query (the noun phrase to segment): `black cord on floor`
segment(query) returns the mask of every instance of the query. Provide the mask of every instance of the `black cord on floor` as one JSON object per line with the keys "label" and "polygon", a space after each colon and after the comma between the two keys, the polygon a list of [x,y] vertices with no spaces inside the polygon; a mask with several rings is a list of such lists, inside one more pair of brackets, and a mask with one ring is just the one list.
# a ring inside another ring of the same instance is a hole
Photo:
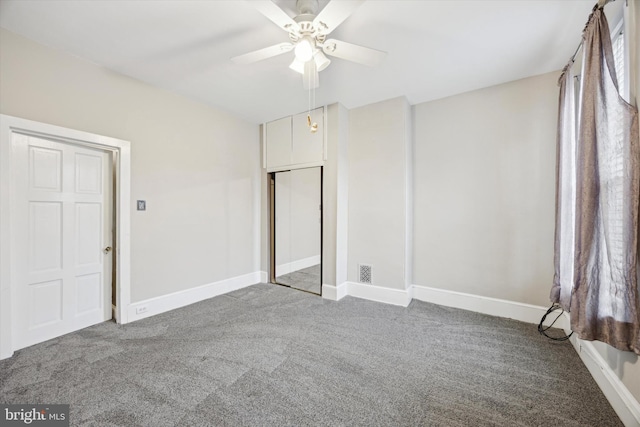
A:
{"label": "black cord on floor", "polygon": [[[540,322],[538,326],[538,332],[543,335],[550,339],[557,341],[564,341],[569,339],[573,333],[573,332],[567,335],[560,337],[556,337],[550,336],[545,332],[554,326],[555,322],[561,317],[565,310],[560,306],[556,304],[553,304],[542,317]],[[545,327],[543,324],[549,314],[558,309],[562,310],[561,312],[554,320],[549,326]]]}

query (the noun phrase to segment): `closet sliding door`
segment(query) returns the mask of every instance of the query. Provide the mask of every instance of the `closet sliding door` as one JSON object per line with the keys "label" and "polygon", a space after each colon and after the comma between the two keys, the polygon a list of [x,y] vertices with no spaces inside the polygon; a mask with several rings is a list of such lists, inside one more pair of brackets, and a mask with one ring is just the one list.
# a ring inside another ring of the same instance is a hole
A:
{"label": "closet sliding door", "polygon": [[275,274],[272,274],[272,281],[276,283],[316,294],[321,294],[321,257],[322,185],[322,167],[316,167],[272,173],[274,196],[273,223],[275,262]]}

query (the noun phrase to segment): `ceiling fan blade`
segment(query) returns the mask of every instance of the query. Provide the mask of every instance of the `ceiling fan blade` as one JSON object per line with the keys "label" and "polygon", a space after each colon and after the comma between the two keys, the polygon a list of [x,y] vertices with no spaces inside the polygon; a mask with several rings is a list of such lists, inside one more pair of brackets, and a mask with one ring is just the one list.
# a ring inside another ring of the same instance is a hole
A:
{"label": "ceiling fan blade", "polygon": [[288,32],[299,29],[298,24],[284,11],[270,0],[252,0],[248,1],[252,6],[282,29]]}
{"label": "ceiling fan blade", "polygon": [[365,0],[331,0],[324,8],[313,21],[313,23],[320,33],[325,34],[325,35],[330,33],[355,11]]}
{"label": "ceiling fan blade", "polygon": [[377,50],[333,39],[328,39],[323,44],[322,49],[325,54],[354,62],[369,66],[376,66],[386,57],[387,53],[382,51]]}
{"label": "ceiling fan blade", "polygon": [[303,87],[305,90],[314,89],[319,87],[319,77],[317,67],[315,61],[311,60],[305,63],[304,68],[303,83]]}
{"label": "ceiling fan blade", "polygon": [[292,50],[294,45],[290,43],[281,43],[276,45],[271,46],[251,52],[238,56],[231,58],[232,62],[240,65],[244,65],[256,62],[273,57]]}

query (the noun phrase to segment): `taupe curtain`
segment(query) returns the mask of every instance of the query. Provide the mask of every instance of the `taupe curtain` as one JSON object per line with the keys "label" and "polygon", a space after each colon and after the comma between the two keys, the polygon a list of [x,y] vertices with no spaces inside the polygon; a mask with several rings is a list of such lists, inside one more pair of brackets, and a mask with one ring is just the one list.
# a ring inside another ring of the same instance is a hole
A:
{"label": "taupe curtain", "polygon": [[[568,124],[571,92],[570,72],[565,72],[561,81],[561,100],[558,136],[558,204],[557,208],[555,274],[551,298],[571,313],[571,328],[581,339],[602,341],[616,348],[640,353],[640,320],[636,263],[637,259],[640,165],[639,155],[638,112],[619,95],[609,27],[602,9],[596,7],[589,19],[583,35],[583,69],[576,142],[573,149],[568,146],[572,143]],[[568,180],[576,179],[572,195]],[[567,157],[575,154],[574,169]]]}
{"label": "taupe curtain", "polygon": [[560,89],[556,159],[557,157],[556,176],[556,216],[555,239],[555,269],[553,285],[551,292],[551,300],[561,305],[564,310],[570,311],[571,301],[571,295],[573,288],[575,212],[575,185],[576,127],[576,108],[573,69],[573,59],[563,70],[558,82]]}

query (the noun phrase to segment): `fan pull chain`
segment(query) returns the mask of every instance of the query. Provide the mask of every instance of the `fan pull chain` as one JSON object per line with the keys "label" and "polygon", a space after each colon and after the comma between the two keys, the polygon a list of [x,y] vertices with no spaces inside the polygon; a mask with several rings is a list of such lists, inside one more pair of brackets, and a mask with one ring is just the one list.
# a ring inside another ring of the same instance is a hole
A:
{"label": "fan pull chain", "polygon": [[313,81],[310,81],[308,92],[308,107],[307,124],[311,133],[316,133],[318,129],[318,125],[314,122],[312,123],[310,112],[312,103],[312,95],[311,88],[313,85],[313,104],[315,107],[315,92],[316,80],[315,82],[316,73],[313,73]]}

